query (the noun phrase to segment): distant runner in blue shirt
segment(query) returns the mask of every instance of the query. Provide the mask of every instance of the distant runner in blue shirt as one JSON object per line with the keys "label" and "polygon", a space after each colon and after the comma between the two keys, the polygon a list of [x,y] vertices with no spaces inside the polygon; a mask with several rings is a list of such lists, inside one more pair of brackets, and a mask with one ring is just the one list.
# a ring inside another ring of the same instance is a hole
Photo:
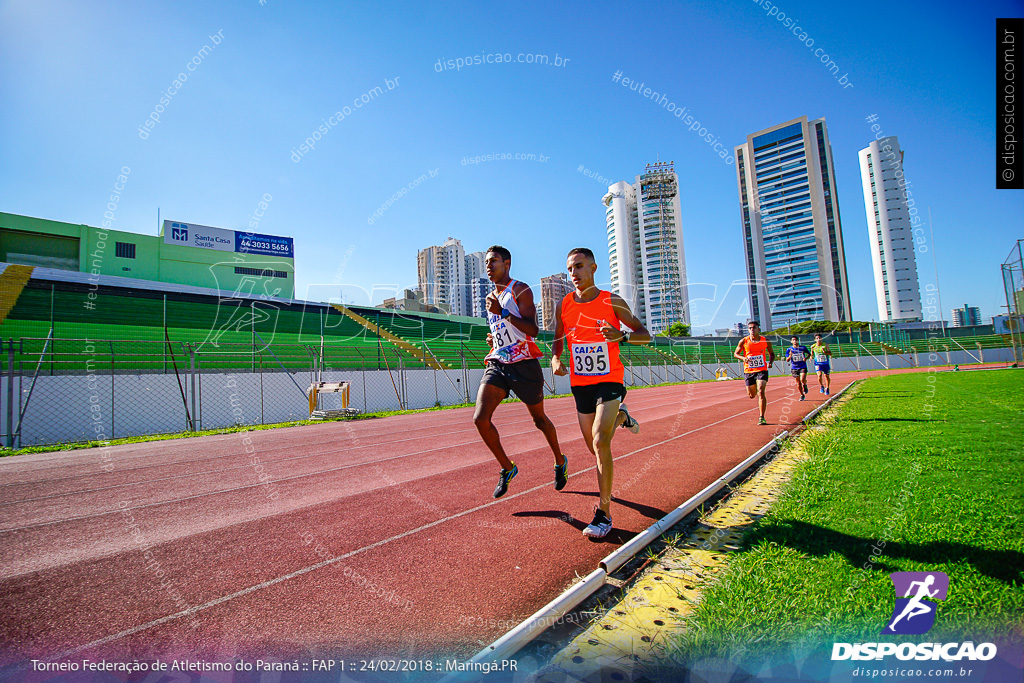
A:
{"label": "distant runner in blue shirt", "polygon": [[800,397],[800,401],[805,401],[805,396],[808,391],[806,380],[807,368],[807,359],[810,355],[810,352],[806,346],[800,344],[797,336],[791,337],[791,346],[786,349],[785,359],[790,363],[791,373],[795,380]]}

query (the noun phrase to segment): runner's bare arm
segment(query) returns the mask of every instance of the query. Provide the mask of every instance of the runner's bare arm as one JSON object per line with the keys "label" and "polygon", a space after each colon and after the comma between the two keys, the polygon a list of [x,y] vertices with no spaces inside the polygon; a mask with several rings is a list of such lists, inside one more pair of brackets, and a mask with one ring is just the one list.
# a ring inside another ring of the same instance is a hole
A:
{"label": "runner's bare arm", "polygon": [[769,364],[773,364],[776,360],[776,356],[772,342],[768,340],[767,347],[767,352],[768,356]]}
{"label": "runner's bare arm", "polygon": [[[645,344],[651,342],[651,335],[641,321],[633,314],[628,305],[621,297],[616,294],[612,293],[610,298],[611,304],[619,320],[632,330],[628,342],[634,344]],[[621,342],[625,335],[619,330],[609,326],[601,330],[607,340],[615,342]]]}
{"label": "runner's bare arm", "polygon": [[551,347],[552,353],[551,367],[554,373],[561,376],[567,374],[568,370],[561,361],[561,356],[564,346],[564,336],[565,332],[561,316],[562,306],[562,302],[558,301],[556,305],[554,316],[555,325],[554,336]]}
{"label": "runner's bare arm", "polygon": [[516,281],[517,286],[513,290],[519,310],[520,316],[511,315],[507,320],[508,323],[530,337],[536,337],[539,332],[539,328],[536,318],[536,308],[531,288],[527,284]]}
{"label": "runner's bare arm", "polygon": [[734,357],[742,361],[745,360],[744,347],[744,343],[742,339],[741,339],[736,348],[733,354]]}

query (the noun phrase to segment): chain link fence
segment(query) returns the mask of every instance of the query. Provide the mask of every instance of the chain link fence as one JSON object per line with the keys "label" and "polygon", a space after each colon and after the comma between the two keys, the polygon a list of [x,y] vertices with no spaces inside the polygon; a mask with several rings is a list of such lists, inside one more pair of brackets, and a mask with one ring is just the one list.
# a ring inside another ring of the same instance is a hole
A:
{"label": "chain link fence", "polygon": [[[321,344],[221,344],[217,347],[187,342],[126,341],[22,338],[0,342],[0,422],[3,445],[9,448],[89,441],[107,441],[118,438],[309,419],[308,387],[315,381],[349,382],[349,407],[365,413],[473,403],[484,367],[479,349],[462,346],[433,350],[425,343],[419,357],[381,343],[376,347]],[[622,356],[626,369],[624,383],[629,387],[741,377],[740,363],[685,363],[627,347]],[[832,359],[833,371],[881,369],[978,362],[977,352],[951,348],[905,356],[865,355]],[[556,377],[544,363],[545,391],[548,396],[570,394],[569,377]],[[320,409],[341,409],[341,394],[320,394]],[[984,361],[1012,361],[1011,349],[986,350]],[[770,372],[776,376],[789,374],[781,361]]]}

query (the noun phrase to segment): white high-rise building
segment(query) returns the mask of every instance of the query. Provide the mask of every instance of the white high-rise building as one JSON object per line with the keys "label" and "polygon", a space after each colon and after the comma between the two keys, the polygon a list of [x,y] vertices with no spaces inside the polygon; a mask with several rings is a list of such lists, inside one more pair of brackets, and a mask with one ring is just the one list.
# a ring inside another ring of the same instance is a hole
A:
{"label": "white high-rise building", "polygon": [[471,304],[465,272],[466,266],[466,257],[461,241],[450,237],[442,245],[428,247],[418,252],[418,289],[424,293],[424,304],[437,306],[452,315],[472,316]]}
{"label": "white high-rise building", "polygon": [[541,330],[554,330],[555,326],[554,314],[558,303],[569,293],[575,290],[565,273],[558,273],[553,275],[541,278],[539,299],[535,296],[538,314],[537,319]]}
{"label": "white high-rise building", "polygon": [[652,333],[661,332],[674,322],[690,323],[690,317],[677,176],[671,161],[648,164],[644,173],[637,176],[633,184],[624,181],[612,184],[604,198],[609,255],[609,272],[610,288],[627,302],[634,313]]}
{"label": "white high-rise building", "polygon": [[875,281],[879,320],[883,322],[913,322],[922,320],[922,308],[916,262],[912,223],[909,208],[913,206],[913,200],[907,197],[907,183],[903,167],[904,152],[900,149],[896,135],[874,141],[859,153],[860,164]]}
{"label": "white high-rise building", "polygon": [[486,317],[486,296],[494,288],[486,274],[486,252],[473,252],[465,255],[465,273],[469,302],[469,315],[476,317]]}
{"label": "white high-rise building", "polygon": [[964,303],[964,307],[951,310],[951,327],[976,326],[981,324],[981,319],[979,307],[971,307]]}
{"label": "white high-rise building", "polygon": [[805,116],[747,135],[747,142],[735,148],[751,318],[758,320],[765,331],[804,320],[848,321],[851,316],[841,224],[831,150],[824,118],[810,121]]}

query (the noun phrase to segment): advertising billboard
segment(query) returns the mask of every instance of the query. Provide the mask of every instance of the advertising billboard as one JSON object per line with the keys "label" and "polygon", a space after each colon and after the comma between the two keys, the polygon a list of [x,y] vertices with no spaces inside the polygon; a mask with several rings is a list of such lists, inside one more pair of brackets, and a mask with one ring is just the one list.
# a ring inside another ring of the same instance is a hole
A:
{"label": "advertising billboard", "polygon": [[229,230],[194,224],[165,220],[163,227],[164,244],[184,246],[222,251],[289,258],[294,258],[294,246],[292,238]]}

